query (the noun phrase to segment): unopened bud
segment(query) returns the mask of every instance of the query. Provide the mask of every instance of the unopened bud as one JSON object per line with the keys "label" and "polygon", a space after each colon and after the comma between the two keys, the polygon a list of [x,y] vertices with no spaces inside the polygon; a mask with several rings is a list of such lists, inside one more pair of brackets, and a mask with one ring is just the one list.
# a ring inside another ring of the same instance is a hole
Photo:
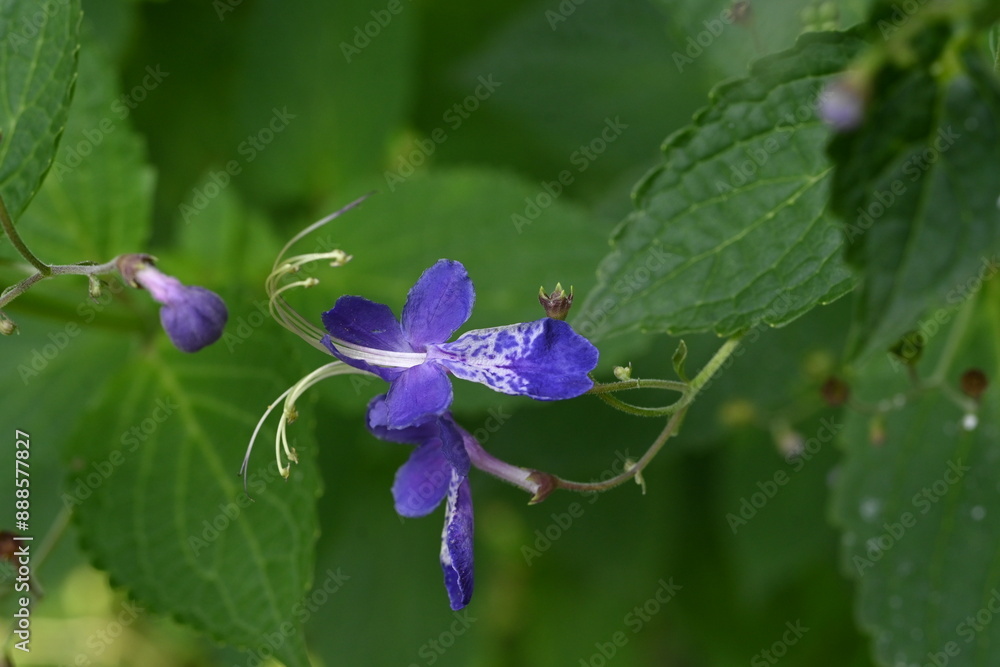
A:
{"label": "unopened bud", "polygon": [[198,286],[188,286],[155,268],[155,258],[145,254],[120,255],[116,260],[119,271],[126,283],[133,287],[147,290],[155,301],[161,304],[160,315],[161,324],[175,346],[185,352],[195,352],[219,339],[228,318],[228,310],[220,297],[208,289]]}
{"label": "unopened bud", "polygon": [[617,366],[613,368],[613,373],[616,378],[621,381],[625,381],[631,379],[632,375],[632,367],[630,362],[628,366]]}
{"label": "unopened bud", "polygon": [[857,72],[848,72],[829,83],[822,92],[818,104],[818,115],[829,127],[838,132],[846,132],[856,129],[863,123],[868,103],[870,85],[865,74]]}
{"label": "unopened bud", "polygon": [[17,325],[4,314],[0,312],[0,335],[11,335],[17,332]]}
{"label": "unopened bud", "polygon": [[687,349],[686,344],[682,338],[678,343],[678,346],[675,351],[672,358],[672,363],[676,374],[682,381],[687,382],[688,380],[685,370],[685,363],[687,355]]}
{"label": "unopened bud", "polygon": [[733,2],[729,10],[734,23],[741,25],[747,25],[752,19],[751,3],[747,0],[738,0]]}
{"label": "unopened bud", "polygon": [[896,343],[890,348],[889,352],[905,364],[912,366],[916,365],[922,355],[923,349],[926,342],[925,338],[921,332],[913,331],[906,334]]}
{"label": "unopened bud", "polygon": [[978,417],[976,413],[972,412],[965,414],[962,419],[961,424],[962,428],[966,431],[972,431],[976,429],[978,425]]}
{"label": "unopened bud", "polygon": [[102,293],[103,283],[97,276],[89,276],[89,284],[88,288],[89,296],[94,300],[99,299]]}
{"label": "unopened bud", "polygon": [[[641,469],[634,473],[634,480],[636,484],[640,486],[642,495],[646,495],[647,489],[646,483],[643,477]],[[624,463],[624,469],[627,473],[632,471],[638,466],[638,461],[627,457]]]}
{"label": "unopened bud", "polygon": [[14,533],[4,530],[6,531],[0,531],[0,560],[11,562],[15,561],[14,556],[17,546]]}
{"label": "unopened bud", "polygon": [[846,382],[836,376],[831,376],[825,381],[820,390],[823,400],[829,405],[833,407],[837,407],[846,403],[850,395],[850,389]]}
{"label": "unopened bud", "polygon": [[961,377],[960,382],[961,391],[966,395],[977,401],[988,386],[988,381],[984,372],[976,367],[965,371]]}
{"label": "unopened bud", "polygon": [[879,414],[873,417],[869,425],[869,439],[872,445],[876,447],[880,447],[885,443],[886,437],[885,420],[883,415]]}
{"label": "unopened bud", "polygon": [[572,285],[568,293],[563,290],[559,282],[551,294],[545,295],[544,288],[540,287],[538,298],[540,303],[545,310],[548,317],[559,320],[565,320],[573,301],[573,290]]}
{"label": "unopened bud", "polygon": [[817,10],[817,18],[823,22],[835,22],[839,20],[840,15],[839,8],[836,2],[828,0],[820,4]]}
{"label": "unopened bud", "polygon": [[799,457],[803,454],[805,447],[805,439],[802,434],[794,429],[786,421],[782,420],[772,425],[772,432],[778,450],[786,460],[791,460]]}

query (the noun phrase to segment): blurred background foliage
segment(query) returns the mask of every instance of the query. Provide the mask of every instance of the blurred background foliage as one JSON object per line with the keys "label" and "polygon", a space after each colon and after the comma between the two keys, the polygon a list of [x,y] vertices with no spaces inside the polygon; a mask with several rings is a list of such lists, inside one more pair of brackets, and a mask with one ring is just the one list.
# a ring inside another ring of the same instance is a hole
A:
{"label": "blurred background foliage", "polygon": [[[316,316],[342,293],[361,294],[399,309],[415,277],[440,256],[458,259],[468,266],[479,293],[471,328],[534,319],[541,314],[534,297],[539,285],[572,284],[585,296],[612,229],[630,208],[629,189],[659,158],[659,143],[706,103],[706,91],[723,78],[743,74],[748,60],[790,46],[818,5],[808,0],[753,3],[753,20],[727,26],[681,68],[674,57],[730,4],[722,0],[513,1],[399,0],[400,11],[365,39],[364,29],[391,4],[374,0],[308,1],[240,0],[146,2],[84,1],[83,45],[74,105],[89,105],[84,130],[107,116],[115,128],[88,164],[116,170],[61,190],[47,183],[19,224],[26,241],[50,262],[105,261],[120,252],[151,251],[166,272],[221,292],[230,306],[231,329],[248,322],[250,336],[218,343],[202,357],[188,358],[164,346],[153,304],[133,293],[89,305],[83,280],[55,280],[32,291],[11,308],[22,335],[4,341],[2,424],[31,431],[34,534],[57,522],[71,475],[113,447],[129,424],[114,416],[132,367],[158,361],[231,369],[211,386],[239,409],[234,426],[212,442],[234,475],[254,421],[282,386],[247,380],[239,369],[258,369],[287,383],[328,360],[270,321],[252,326],[270,264],[283,241],[307,223],[374,189],[378,194],[301,246],[340,247],[355,257],[345,269],[320,271],[321,285],[296,301],[299,311]],[[305,616],[309,656],[317,665],[674,665],[687,667],[772,664],[765,654],[797,623],[809,630],[783,651],[782,665],[869,665],[870,648],[852,616],[853,587],[838,569],[837,534],[826,522],[829,486],[839,455],[828,442],[747,525],[734,532],[725,518],[785,465],[780,447],[793,432],[810,439],[837,414],[821,405],[818,386],[836,368],[850,311],[845,299],[755,340],[696,403],[677,438],[646,472],[647,492],[629,484],[593,499],[561,493],[529,508],[522,493],[475,473],[477,588],[473,604],[457,616],[448,610],[439,569],[440,514],[401,522],[387,492],[405,451],[367,435],[360,416],[378,386],[331,382],[317,388],[296,429],[308,450],[292,481],[267,487],[265,494],[294,495],[294,484],[320,485],[313,585],[340,571],[346,582]],[[255,665],[256,655],[217,644],[179,623],[150,612],[117,626],[129,598],[97,568],[116,550],[72,524],[37,573],[48,594],[34,609],[35,651],[14,661],[26,665]],[[613,412],[591,397],[545,406],[458,384],[455,413],[470,432],[509,414],[483,444],[503,459],[577,479],[595,478],[624,456],[639,456],[661,427]],[[675,339],[635,336],[602,344],[601,374],[630,361],[639,376],[668,377]],[[565,169],[573,170],[574,182],[526,228],[511,222]],[[610,118],[629,127],[581,172],[572,156],[600,134]],[[81,330],[26,378],[18,370],[73,321]],[[692,368],[705,361],[719,344],[713,336],[687,337]],[[132,509],[126,496],[99,509],[101,522],[125,521]],[[866,2],[836,2],[842,27],[858,20]],[[668,604],[648,604],[666,580],[682,587]],[[251,462],[260,470],[271,460],[266,437]],[[497,83],[494,92],[475,98],[483,78]],[[241,517],[272,539],[251,510]],[[8,284],[17,274],[7,263],[1,271]],[[447,138],[425,151],[436,130]]]}

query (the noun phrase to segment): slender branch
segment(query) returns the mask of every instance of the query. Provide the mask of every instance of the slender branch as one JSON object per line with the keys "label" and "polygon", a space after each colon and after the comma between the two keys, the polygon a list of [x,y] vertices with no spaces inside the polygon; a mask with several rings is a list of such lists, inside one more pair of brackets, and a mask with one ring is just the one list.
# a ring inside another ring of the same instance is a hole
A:
{"label": "slender branch", "polygon": [[[687,409],[701,390],[706,387],[711,380],[737,348],[743,335],[742,333],[728,339],[690,382],[686,387],[682,396],[676,403],[668,407],[674,411],[664,428],[640,459],[632,466],[606,481],[586,483],[565,480],[556,476],[551,476],[555,487],[582,492],[594,492],[608,490],[640,475],[645,468],[659,452],[671,436],[676,434]],[[616,400],[612,396],[600,395],[603,400]],[[626,381],[620,384],[627,384],[634,381]],[[633,409],[639,406],[628,406]]]}
{"label": "slender branch", "polygon": [[91,276],[104,275],[116,272],[118,269],[118,257],[110,261],[103,264],[85,263],[66,265],[54,265],[50,267],[52,276],[61,275],[84,275]]}
{"label": "slender branch", "polygon": [[617,382],[601,383],[595,383],[593,387],[585,393],[598,395],[609,393],[634,389],[651,388],[677,391],[683,393],[687,391],[689,385],[683,382],[655,379],[640,379],[630,379]]}
{"label": "slender branch", "polygon": [[11,302],[18,296],[27,291],[31,286],[47,277],[41,273],[35,273],[23,279],[14,285],[7,288],[0,295],[0,308]]}
{"label": "slender branch", "polygon": [[927,383],[944,382],[947,373],[959,349],[960,344],[966,332],[977,303],[980,300],[973,295],[960,307],[954,322],[946,339],[944,348]]}
{"label": "slender branch", "polygon": [[554,476],[555,487],[580,492],[595,492],[604,491],[620,485],[638,476],[659,452],[671,436],[675,434],[687,409],[683,407],[673,414],[664,428],[642,457],[633,465],[614,477],[605,481],[586,483],[570,481]]}
{"label": "slender branch", "polygon": [[688,402],[690,402],[694,397],[712,378],[737,348],[742,338],[746,334],[740,333],[729,338],[695,377],[690,383],[689,388],[690,397]]}
{"label": "slender branch", "polygon": [[663,417],[671,415],[675,412],[680,401],[670,405],[662,407],[647,407],[634,405],[621,400],[612,395],[603,393],[600,393],[596,395],[608,405],[628,414],[636,416],[651,417]]}
{"label": "slender branch", "polygon": [[0,197],[0,224],[16,250],[44,276],[48,275],[50,271],[50,267],[40,260],[29,250],[20,237],[15,228],[2,197]]}
{"label": "slender branch", "polygon": [[7,288],[0,295],[0,308],[2,308],[29,289],[36,283],[48,278],[60,275],[78,275],[95,276],[109,274],[117,271],[117,258],[103,264],[82,264],[45,266],[45,271],[40,270],[36,273],[29,276],[14,285]]}

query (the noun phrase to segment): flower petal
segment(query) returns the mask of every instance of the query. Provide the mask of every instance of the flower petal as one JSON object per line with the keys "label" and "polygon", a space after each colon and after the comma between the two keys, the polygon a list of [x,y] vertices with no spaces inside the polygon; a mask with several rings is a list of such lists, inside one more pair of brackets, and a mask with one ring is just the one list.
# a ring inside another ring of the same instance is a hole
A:
{"label": "flower petal", "polygon": [[396,429],[388,427],[388,410],[385,393],[372,399],[369,404],[366,420],[369,431],[376,437],[383,440],[408,444],[423,445],[432,441],[436,442],[444,459],[462,475],[467,474],[471,464],[469,455],[465,447],[465,439],[473,437],[455,423],[449,412],[439,418],[426,421],[414,426]]}
{"label": "flower petal", "polygon": [[426,344],[445,342],[469,318],[475,298],[474,288],[466,270],[458,261],[441,259],[424,272],[410,291],[401,316],[403,334],[416,351],[421,351]]}
{"label": "flower petal", "polygon": [[175,346],[183,352],[195,352],[214,342],[220,338],[228,318],[228,313],[225,303],[216,293],[199,286],[181,286],[171,296],[171,300],[160,308],[161,324]]}
{"label": "flower petal", "polygon": [[406,428],[394,429],[388,427],[388,409],[386,403],[386,394],[382,394],[373,398],[369,403],[366,415],[366,424],[369,430],[377,439],[404,444],[421,445],[426,443],[432,439],[440,437],[440,427],[436,421],[428,421],[416,426],[411,426]]}
{"label": "flower petal", "polygon": [[465,437],[473,437],[455,423],[449,412],[437,421],[440,427],[439,435],[441,442],[441,454],[460,475],[465,476],[468,472],[471,465],[470,457],[465,445]]}
{"label": "flower petal", "polygon": [[466,606],[472,598],[474,579],[473,544],[474,522],[470,487],[467,479],[454,472],[449,486],[444,529],[442,537],[441,560],[446,589],[449,597],[450,605],[453,610],[458,610]]}
{"label": "flower petal", "polygon": [[428,350],[428,359],[437,361],[460,378],[482,383],[501,393],[524,395],[540,400],[556,400],[576,397],[584,393],[594,385],[588,374],[598,363],[598,351],[587,339],[577,333],[565,322],[548,318],[536,321],[495,328],[469,331],[453,342],[434,346]]}
{"label": "flower petal", "polygon": [[321,343],[326,346],[333,356],[353,367],[370,372],[388,382],[395,380],[400,374],[402,369],[395,367],[386,367],[374,365],[362,360],[343,354],[332,341],[330,336],[326,335],[321,339]]}
{"label": "flower petal", "polygon": [[453,470],[451,465],[442,454],[441,439],[434,438],[415,449],[407,461],[397,471],[392,489],[395,507],[398,514],[405,517],[416,517],[425,516],[436,508],[448,493]]}
{"label": "flower petal", "polygon": [[343,296],[338,299],[332,309],[322,314],[323,324],[332,337],[353,344],[379,350],[412,351],[403,336],[401,327],[389,307],[358,296]]}
{"label": "flower petal", "polygon": [[441,415],[450,407],[453,397],[451,384],[444,369],[434,363],[425,363],[403,370],[392,383],[386,397],[387,416],[386,425],[391,429],[399,429],[415,425]]}

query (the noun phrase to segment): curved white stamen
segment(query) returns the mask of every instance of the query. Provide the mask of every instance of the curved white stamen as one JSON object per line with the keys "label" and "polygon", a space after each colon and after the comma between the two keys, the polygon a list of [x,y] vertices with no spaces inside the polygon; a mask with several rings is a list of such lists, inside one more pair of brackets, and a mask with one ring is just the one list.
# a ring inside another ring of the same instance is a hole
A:
{"label": "curved white stamen", "polygon": [[370,348],[351,343],[329,336],[329,340],[336,346],[341,353],[348,357],[366,362],[373,365],[392,368],[410,368],[424,363],[429,355],[425,352],[405,352]]}
{"label": "curved white stamen", "polygon": [[284,463],[281,455],[283,451],[287,460],[291,462],[298,462],[294,448],[289,446],[287,435],[287,425],[295,421],[298,415],[294,405],[296,400],[311,387],[326,378],[347,374],[373,375],[369,372],[354,368],[339,360],[324,365],[308,374],[286,390],[269,406],[255,427],[239,473],[244,479],[244,489],[246,493],[247,479],[247,471],[251,452],[257,436],[264,422],[284,398],[283,408],[275,439],[275,454],[279,473],[286,479],[290,473],[290,466]]}

